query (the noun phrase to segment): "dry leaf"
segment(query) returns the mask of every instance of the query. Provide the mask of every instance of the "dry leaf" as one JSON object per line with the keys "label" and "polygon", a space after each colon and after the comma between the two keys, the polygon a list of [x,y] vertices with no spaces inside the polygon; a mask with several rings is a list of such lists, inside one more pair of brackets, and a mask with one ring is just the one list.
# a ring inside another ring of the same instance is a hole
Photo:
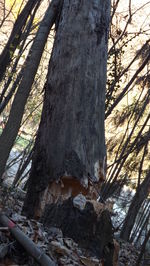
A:
{"label": "dry leaf", "polygon": [[99,260],[94,258],[89,258],[81,256],[80,255],[80,259],[83,264],[87,266],[100,266],[101,264]]}

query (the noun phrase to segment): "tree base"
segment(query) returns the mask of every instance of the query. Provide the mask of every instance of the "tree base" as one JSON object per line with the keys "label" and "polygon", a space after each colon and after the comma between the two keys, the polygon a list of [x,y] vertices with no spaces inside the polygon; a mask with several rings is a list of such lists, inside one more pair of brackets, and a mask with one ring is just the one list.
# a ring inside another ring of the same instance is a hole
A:
{"label": "tree base", "polygon": [[109,266],[113,265],[113,258],[114,248],[113,239],[112,226],[110,214],[108,210],[103,210],[99,216],[95,211],[92,202],[86,202],[85,209],[81,210],[74,206],[72,197],[60,203],[47,205],[45,209],[44,213],[41,219],[43,224],[47,227],[55,226],[61,229],[63,233],[64,237],[68,237],[73,239],[74,241],[78,243],[80,247],[88,250],[92,256],[95,256],[100,259],[104,259],[104,265]]}

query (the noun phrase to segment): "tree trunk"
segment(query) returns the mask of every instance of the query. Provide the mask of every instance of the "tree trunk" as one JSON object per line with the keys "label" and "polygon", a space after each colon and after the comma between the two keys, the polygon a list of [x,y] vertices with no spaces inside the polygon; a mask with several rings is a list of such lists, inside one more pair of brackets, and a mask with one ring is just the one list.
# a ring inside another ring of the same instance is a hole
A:
{"label": "tree trunk", "polygon": [[110,214],[108,210],[101,210],[102,212],[98,214],[96,212],[93,205],[90,201],[86,203],[85,208],[82,210],[75,207],[72,198],[62,202],[62,204],[53,204],[47,205],[43,214],[41,220],[45,227],[49,229],[55,227],[61,229],[64,237],[72,238],[79,246],[79,247],[83,248],[91,254],[91,256],[95,256],[99,259],[104,259],[105,263],[103,264],[106,266],[115,266],[113,263],[113,256],[114,250],[113,235],[112,224]]}
{"label": "tree trunk", "polygon": [[9,39],[2,52],[0,55],[0,81],[2,81],[4,74],[8,65],[10,64],[12,56],[13,55],[21,40],[22,33],[28,19],[31,13],[35,6],[35,5],[39,4],[40,0],[29,0],[17,18],[14,25],[10,36]]}
{"label": "tree trunk", "polygon": [[143,256],[145,252],[146,245],[150,237],[150,229],[149,229],[144,241],[142,245],[141,250],[139,255],[135,266],[139,266]]}
{"label": "tree trunk", "polygon": [[105,145],[104,122],[106,76],[107,51],[107,47],[110,12],[110,0],[103,1],[87,0],[64,0],[63,6],[59,22],[51,59],[50,61],[48,77],[45,94],[43,111],[40,125],[34,149],[33,161],[28,186],[28,191],[24,206],[24,212],[30,216],[34,216],[36,210],[39,206],[40,201],[43,194],[50,181],[55,180],[64,175],[76,177],[83,182],[87,182],[87,175],[95,176],[97,180],[105,176],[105,162],[106,154]]}
{"label": "tree trunk", "polygon": [[39,27],[38,31],[27,58],[25,67],[23,71],[23,77],[21,81],[17,91],[13,102],[8,120],[0,138],[0,179],[4,171],[6,163],[15,140],[17,136],[23,115],[26,102],[30,93],[32,86],[40,61],[47,39],[49,33],[52,26],[55,22],[56,17],[58,12],[58,7],[60,6],[61,0],[53,0],[50,5]]}
{"label": "tree trunk", "polygon": [[135,221],[136,218],[139,210],[143,202],[147,197],[149,192],[150,186],[150,171],[149,171],[146,176],[144,180],[139,187],[136,193],[133,198],[132,202],[129,208],[128,213],[125,219],[121,232],[120,237],[126,241],[128,241],[130,236],[130,234],[134,225]]}

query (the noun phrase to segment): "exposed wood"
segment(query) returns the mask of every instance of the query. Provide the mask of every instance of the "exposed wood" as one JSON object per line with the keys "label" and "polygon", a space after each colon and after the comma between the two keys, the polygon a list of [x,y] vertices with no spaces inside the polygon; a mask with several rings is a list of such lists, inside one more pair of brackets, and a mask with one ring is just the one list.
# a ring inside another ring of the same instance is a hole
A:
{"label": "exposed wood", "polygon": [[120,246],[118,242],[114,239],[113,241],[114,243],[114,247],[113,262],[113,266],[118,266],[119,264],[118,265],[119,258],[119,254]]}
{"label": "exposed wood", "polygon": [[75,197],[79,194],[80,194],[84,195],[87,199],[91,199],[96,200],[99,196],[98,192],[96,188],[100,189],[100,183],[96,184],[95,183],[93,188],[93,183],[92,183],[88,180],[87,179],[88,184],[81,184],[80,180],[77,179],[71,176],[64,176],[59,179],[60,180],[55,180],[49,183],[48,187],[45,189],[44,193],[41,193],[39,206],[36,210],[35,214],[35,218],[37,218],[41,217],[42,213],[43,212],[46,205],[54,203],[61,202],[71,197]]}

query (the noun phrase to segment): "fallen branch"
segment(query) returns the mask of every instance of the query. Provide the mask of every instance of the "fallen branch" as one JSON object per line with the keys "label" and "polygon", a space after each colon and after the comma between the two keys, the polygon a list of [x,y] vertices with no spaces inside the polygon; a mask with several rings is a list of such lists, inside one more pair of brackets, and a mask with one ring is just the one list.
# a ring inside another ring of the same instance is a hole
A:
{"label": "fallen branch", "polygon": [[34,242],[30,239],[18,228],[16,224],[7,217],[4,213],[0,213],[0,222],[3,226],[8,227],[8,228],[17,241],[21,244],[28,253],[39,263],[43,266],[56,266],[56,265],[41,249],[36,246]]}

